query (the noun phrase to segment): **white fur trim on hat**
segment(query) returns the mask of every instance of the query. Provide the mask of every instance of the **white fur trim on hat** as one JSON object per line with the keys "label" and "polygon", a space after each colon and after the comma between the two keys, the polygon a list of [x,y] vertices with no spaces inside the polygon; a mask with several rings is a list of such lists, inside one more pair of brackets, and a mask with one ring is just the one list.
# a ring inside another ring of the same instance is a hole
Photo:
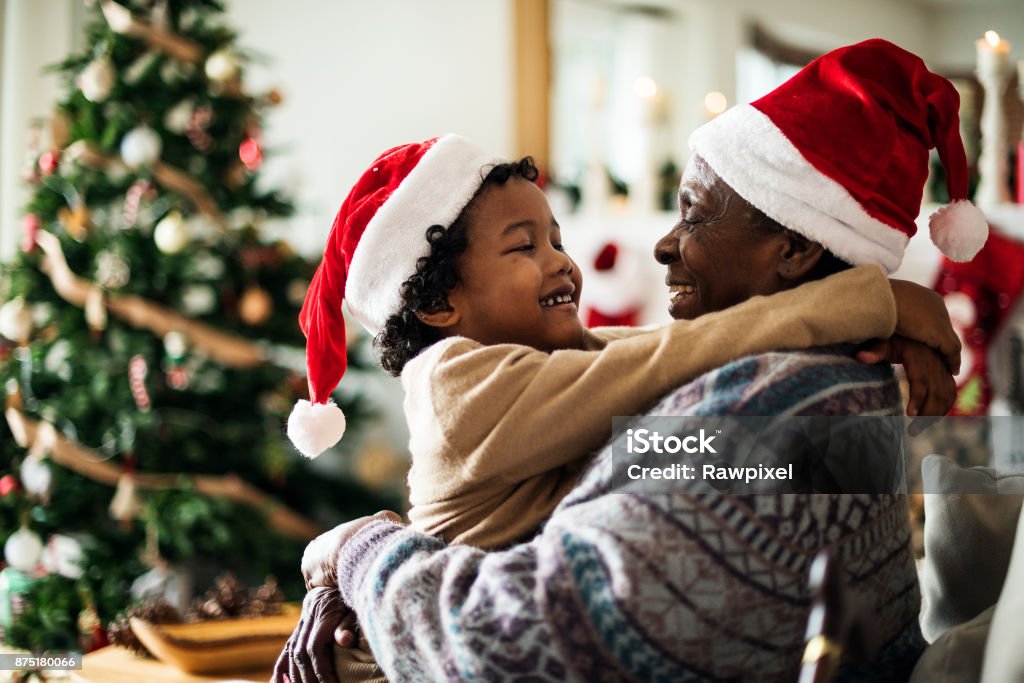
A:
{"label": "white fur trim on hat", "polygon": [[340,441],[346,429],[346,420],[340,408],[330,399],[325,403],[312,404],[310,401],[302,399],[296,403],[287,421],[287,435],[298,450],[306,457],[313,458]]}
{"label": "white fur trim on hat", "polygon": [[718,175],[741,196],[780,224],[821,244],[839,258],[854,265],[877,264],[890,274],[899,266],[909,238],[897,229],[870,216],[853,196],[839,183],[817,170],[766,115],[750,105],[738,105],[694,131],[689,139],[689,147],[706,161]]}
{"label": "white fur trim on hat", "polygon": [[388,317],[401,308],[400,288],[404,281],[415,273],[417,259],[429,255],[430,249],[425,237],[427,229],[433,225],[450,226],[474,196],[490,166],[507,161],[483,150],[459,135],[446,135],[435,142],[368,223],[351,262],[346,283],[345,300],[353,316],[373,335],[382,329]]}
{"label": "white fur trim on hat", "polygon": [[988,221],[982,211],[968,200],[958,200],[940,208],[929,217],[929,228],[932,241],[949,259],[960,262],[970,261],[983,247],[988,237],[989,229]]}

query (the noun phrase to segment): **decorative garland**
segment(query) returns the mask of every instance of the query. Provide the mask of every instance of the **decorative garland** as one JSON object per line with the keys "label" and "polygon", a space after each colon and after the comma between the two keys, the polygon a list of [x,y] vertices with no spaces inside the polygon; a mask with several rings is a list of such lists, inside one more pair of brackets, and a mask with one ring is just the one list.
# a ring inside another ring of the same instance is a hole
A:
{"label": "decorative garland", "polygon": [[185,317],[172,310],[135,295],[106,295],[98,285],[74,274],[67,262],[57,236],[41,230],[36,236],[36,242],[44,253],[42,268],[51,281],[57,293],[68,302],[82,309],[91,304],[93,308],[99,308],[98,300],[102,302],[103,308],[135,328],[149,330],[160,338],[174,331],[184,334],[192,347],[201,349],[218,362],[236,368],[254,367],[271,361],[267,353],[258,345],[200,322]]}
{"label": "decorative garland", "polygon": [[[319,526],[235,475],[194,475],[167,473],[156,474],[134,472],[131,476],[136,487],[149,490],[182,489],[189,485],[201,494],[211,497],[218,497],[245,504],[264,511],[271,526],[284,535],[302,541],[312,540],[323,531]],[[69,440],[49,423],[35,420],[27,416],[21,409],[17,394],[8,395],[5,416],[12,433],[20,446],[31,449],[38,441],[50,445],[49,456],[53,461],[89,479],[115,488],[125,474],[121,468],[106,459],[103,455]]]}
{"label": "decorative garland", "polygon": [[[155,181],[166,190],[186,197],[201,213],[205,215],[218,227],[226,230],[227,223],[216,203],[203,186],[181,169],[157,160],[149,167]],[[124,167],[124,163],[118,155],[105,155],[98,150],[95,144],[85,140],[79,140],[66,147],[62,153],[62,158],[95,170],[107,170],[111,168]]]}

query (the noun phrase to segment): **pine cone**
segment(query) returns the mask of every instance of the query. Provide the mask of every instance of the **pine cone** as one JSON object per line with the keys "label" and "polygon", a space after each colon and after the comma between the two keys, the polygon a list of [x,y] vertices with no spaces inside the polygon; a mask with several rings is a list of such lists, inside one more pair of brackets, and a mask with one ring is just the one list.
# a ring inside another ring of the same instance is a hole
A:
{"label": "pine cone", "polygon": [[280,613],[284,597],[274,577],[268,577],[263,585],[249,590],[248,606],[244,614],[248,616],[266,616]]}
{"label": "pine cone", "polygon": [[182,623],[182,617],[179,610],[162,598],[156,598],[133,605],[118,615],[109,624],[107,628],[107,636],[112,644],[128,648],[138,654],[153,657],[137,638],[131,628],[129,618],[136,617],[154,623]]}

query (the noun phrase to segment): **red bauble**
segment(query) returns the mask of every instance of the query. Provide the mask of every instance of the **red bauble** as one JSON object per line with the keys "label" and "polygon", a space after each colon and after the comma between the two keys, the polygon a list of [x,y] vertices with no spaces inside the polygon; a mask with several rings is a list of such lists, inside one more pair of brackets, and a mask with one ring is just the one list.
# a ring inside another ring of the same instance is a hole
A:
{"label": "red bauble", "polygon": [[18,479],[13,474],[7,474],[0,478],[0,496],[6,496],[12,493],[18,489],[19,485]]}
{"label": "red bauble", "polygon": [[258,141],[252,137],[246,137],[239,146],[239,157],[242,162],[249,171],[255,171],[261,164],[263,157],[262,149]]}
{"label": "red bauble", "polygon": [[24,253],[31,253],[36,247],[36,238],[40,229],[40,222],[37,216],[33,212],[25,215],[22,221],[22,233],[21,248]]}
{"label": "red bauble", "polygon": [[39,158],[38,165],[42,175],[47,176],[56,171],[59,163],[59,157],[57,152],[51,151],[42,154]]}

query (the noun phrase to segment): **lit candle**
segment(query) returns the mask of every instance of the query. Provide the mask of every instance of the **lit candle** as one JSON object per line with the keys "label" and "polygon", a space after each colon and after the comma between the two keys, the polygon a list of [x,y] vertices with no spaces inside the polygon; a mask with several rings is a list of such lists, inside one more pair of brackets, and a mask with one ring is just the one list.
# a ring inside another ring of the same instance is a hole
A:
{"label": "lit candle", "polygon": [[990,30],[985,33],[984,38],[977,40],[976,44],[979,72],[1001,71],[1009,67],[1009,54],[1012,46],[1007,40],[1000,38],[997,32]]}

